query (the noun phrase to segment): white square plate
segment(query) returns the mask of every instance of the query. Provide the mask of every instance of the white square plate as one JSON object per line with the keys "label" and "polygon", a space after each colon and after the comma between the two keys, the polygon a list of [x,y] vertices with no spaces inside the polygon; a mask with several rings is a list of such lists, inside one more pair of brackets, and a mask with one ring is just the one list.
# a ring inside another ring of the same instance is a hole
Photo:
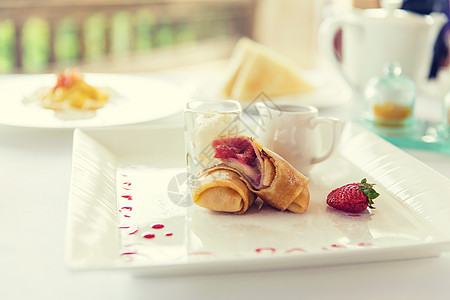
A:
{"label": "white square plate", "polygon": [[[141,274],[163,275],[275,269],[365,262],[436,256],[449,247],[450,209],[450,180],[377,136],[352,123],[345,123],[339,149],[329,160],[316,166],[310,173],[311,202],[308,211],[303,214],[281,212],[264,205],[253,205],[245,215],[212,212],[190,203],[184,192],[186,179],[183,128],[143,127],[113,129],[77,129],[74,134],[73,165],[67,225],[66,262],[71,269],[126,269]],[[328,207],[324,199],[331,190],[346,183],[358,181],[365,177],[376,186],[381,195],[375,201],[376,208],[358,215],[347,214]]]}

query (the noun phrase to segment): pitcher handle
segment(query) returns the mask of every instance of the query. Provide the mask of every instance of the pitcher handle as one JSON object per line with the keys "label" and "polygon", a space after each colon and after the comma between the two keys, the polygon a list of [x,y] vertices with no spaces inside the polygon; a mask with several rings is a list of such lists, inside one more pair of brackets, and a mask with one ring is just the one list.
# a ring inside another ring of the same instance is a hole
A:
{"label": "pitcher handle", "polygon": [[314,129],[318,124],[330,124],[331,127],[332,139],[330,147],[327,152],[323,155],[312,159],[311,164],[316,164],[323,161],[329,157],[333,152],[336,147],[337,142],[340,131],[340,120],[335,118],[329,117],[318,117],[311,119],[311,124]]}
{"label": "pitcher handle", "polygon": [[334,39],[336,35],[342,27],[343,23],[342,19],[335,17],[331,17],[324,20],[320,26],[318,34],[318,45],[320,50],[324,56],[334,67],[351,87],[357,87],[356,83],[344,73],[341,63],[336,54],[334,50]]}

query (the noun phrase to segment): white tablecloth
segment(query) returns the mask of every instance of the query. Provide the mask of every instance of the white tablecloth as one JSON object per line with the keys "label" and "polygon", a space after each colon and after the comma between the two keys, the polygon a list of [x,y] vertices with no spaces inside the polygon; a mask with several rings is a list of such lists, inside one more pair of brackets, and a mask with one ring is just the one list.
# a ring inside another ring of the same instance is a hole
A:
{"label": "white tablecloth", "polygon": [[[154,278],[134,277],[125,272],[105,271],[71,272],[64,266],[64,250],[67,207],[71,169],[72,130],[46,130],[0,126],[0,299],[85,299],[296,299],[351,299],[355,298],[374,299],[449,299],[447,287],[450,283],[450,252],[445,253],[439,257],[400,261],[249,273]],[[408,152],[450,178],[450,156],[432,152],[408,150]],[[345,107],[324,109],[323,114],[344,115]],[[170,117],[166,122],[179,122],[181,117]]]}

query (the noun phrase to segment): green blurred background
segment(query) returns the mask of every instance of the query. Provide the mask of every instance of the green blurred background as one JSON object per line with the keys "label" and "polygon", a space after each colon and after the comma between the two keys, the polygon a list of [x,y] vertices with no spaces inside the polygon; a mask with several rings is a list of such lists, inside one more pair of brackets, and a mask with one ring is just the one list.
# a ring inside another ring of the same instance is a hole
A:
{"label": "green blurred background", "polygon": [[[93,62],[103,59],[108,55],[115,57],[125,57],[131,53],[150,52],[155,49],[190,43],[226,34],[229,25],[223,15],[219,18],[210,13],[200,14],[185,22],[173,23],[169,17],[158,18],[147,10],[142,10],[131,14],[127,12],[119,12],[115,14],[108,20],[105,15],[100,13],[92,15],[79,26],[75,19],[68,18],[60,19],[54,28],[54,58],[59,68],[68,67],[76,65],[82,55],[83,62]],[[37,18],[30,18],[23,24],[20,43],[22,54],[22,72],[38,72],[48,70],[51,52],[50,33],[51,27],[47,21]],[[0,22],[0,73],[9,73],[14,72],[17,58],[15,48],[16,29],[13,20],[3,18]],[[107,55],[107,39],[108,33],[110,38],[109,52]],[[83,30],[83,34],[79,35],[79,30]],[[83,41],[79,41],[79,37],[83,37]],[[85,53],[80,53],[83,48]],[[106,22],[110,22],[108,27]]]}

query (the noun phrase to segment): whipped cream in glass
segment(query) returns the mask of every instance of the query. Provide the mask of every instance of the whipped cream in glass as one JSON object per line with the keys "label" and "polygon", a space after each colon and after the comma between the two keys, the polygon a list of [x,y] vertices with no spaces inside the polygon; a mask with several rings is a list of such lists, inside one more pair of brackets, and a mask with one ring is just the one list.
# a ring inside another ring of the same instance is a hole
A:
{"label": "whipped cream in glass", "polygon": [[188,103],[184,112],[185,130],[185,141],[187,164],[187,170],[190,175],[195,176],[202,170],[206,168],[211,167],[218,163],[218,160],[214,158],[214,150],[212,146],[213,140],[224,135],[237,135],[240,131],[240,122],[242,111],[239,102],[232,100],[224,100],[222,101],[210,102],[194,101]]}

